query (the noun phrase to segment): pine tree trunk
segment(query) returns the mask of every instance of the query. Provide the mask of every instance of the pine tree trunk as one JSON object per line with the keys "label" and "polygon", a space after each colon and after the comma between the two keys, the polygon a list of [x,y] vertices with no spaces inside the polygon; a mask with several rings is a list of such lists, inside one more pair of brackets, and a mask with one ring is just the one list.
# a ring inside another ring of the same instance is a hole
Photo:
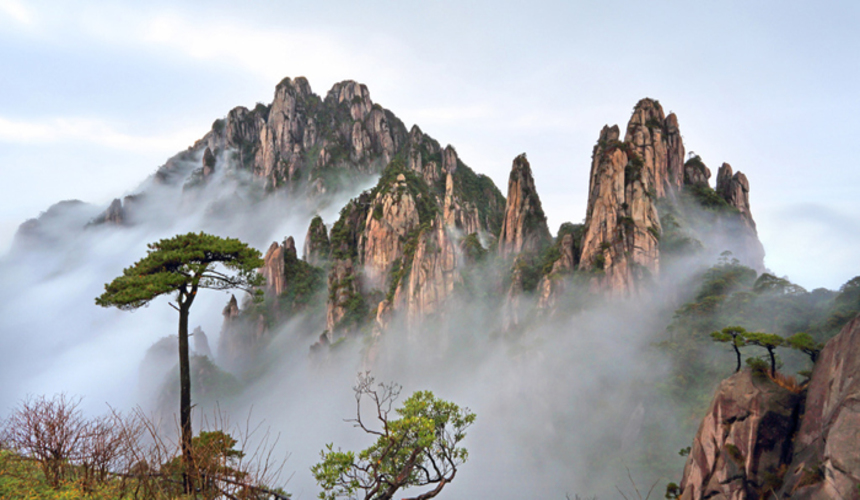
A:
{"label": "pine tree trunk", "polygon": [[183,467],[183,486],[185,494],[190,494],[194,491],[193,478],[193,462],[191,454],[192,433],[191,420],[191,396],[188,324],[190,301],[180,298],[179,323],[180,408],[181,443]]}

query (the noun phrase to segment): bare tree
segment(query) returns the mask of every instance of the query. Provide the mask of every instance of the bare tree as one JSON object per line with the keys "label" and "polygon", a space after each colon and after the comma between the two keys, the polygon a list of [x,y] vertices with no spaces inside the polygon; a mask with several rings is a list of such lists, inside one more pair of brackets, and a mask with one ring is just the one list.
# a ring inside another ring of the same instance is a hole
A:
{"label": "bare tree", "polygon": [[71,464],[79,458],[82,451],[81,447],[86,431],[86,422],[79,408],[80,399],[69,398],[63,393],[49,400],[45,397],[29,398],[21,402],[5,424],[3,441],[13,450],[21,456],[35,460],[41,469],[49,485],[57,488],[69,473]]}
{"label": "bare tree", "polygon": [[[22,459],[36,462],[48,483],[53,489],[73,481],[86,493],[109,487],[118,497],[151,500],[172,499],[182,495],[185,487],[184,475],[189,472],[184,463],[181,442],[168,439],[161,426],[138,409],[126,415],[113,409],[105,416],[86,418],[79,409],[80,400],[60,395],[51,398],[27,398],[0,427],[0,444],[10,449]],[[273,439],[269,431],[250,426],[250,413],[244,427],[236,427],[228,434],[229,423],[225,415],[219,411],[214,418],[203,426],[204,430],[192,440],[192,472],[199,480],[192,494],[205,499],[268,499],[287,500],[290,496],[279,489],[268,486],[278,482],[285,461],[274,460],[277,437]]]}

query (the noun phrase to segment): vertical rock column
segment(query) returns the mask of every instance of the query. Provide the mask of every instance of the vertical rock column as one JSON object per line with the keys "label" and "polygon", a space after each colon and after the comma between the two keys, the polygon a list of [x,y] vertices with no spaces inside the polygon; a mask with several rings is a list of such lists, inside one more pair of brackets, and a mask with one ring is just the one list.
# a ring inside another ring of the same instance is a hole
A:
{"label": "vertical rock column", "polygon": [[594,285],[614,295],[623,296],[636,293],[642,280],[659,272],[659,236],[661,228],[656,208],[655,191],[650,181],[656,177],[646,168],[647,164],[629,144],[618,142],[619,131],[617,126],[603,128],[593,154],[590,179],[589,198],[580,264],[580,269],[595,272]]}
{"label": "vertical rock column", "polygon": [[525,154],[521,154],[514,159],[509,179],[507,200],[504,219],[499,237],[499,253],[504,259],[524,252],[531,253],[539,251],[551,241],[551,236],[548,229],[546,219],[535,186],[530,166]]}

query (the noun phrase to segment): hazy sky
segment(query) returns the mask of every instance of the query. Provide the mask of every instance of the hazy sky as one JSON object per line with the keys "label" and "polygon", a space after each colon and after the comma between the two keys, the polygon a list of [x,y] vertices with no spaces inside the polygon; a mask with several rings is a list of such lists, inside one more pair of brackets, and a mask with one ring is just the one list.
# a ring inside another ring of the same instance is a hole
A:
{"label": "hazy sky", "polygon": [[837,287],[860,272],[860,170],[853,142],[860,136],[860,34],[860,5],[856,2],[664,2],[530,2],[528,8],[513,2],[176,2],[39,2],[0,0],[0,252],[7,248],[18,224],[66,198],[104,204],[133,188],[173,154],[189,146],[232,107],[271,101],[275,84],[286,76],[307,76],[315,92],[322,95],[338,80],[353,79],[368,85],[372,99],[395,112],[408,127],[415,123],[443,144],[453,144],[466,164],[491,176],[504,192],[512,158],[527,151],[551,227],[584,219],[590,152],[603,124],[625,124],[636,101],[651,96],[678,115],[687,150],[699,153],[714,173],[724,160],[747,175],[751,184],[751,204],[767,254],[766,265],[806,287]]}

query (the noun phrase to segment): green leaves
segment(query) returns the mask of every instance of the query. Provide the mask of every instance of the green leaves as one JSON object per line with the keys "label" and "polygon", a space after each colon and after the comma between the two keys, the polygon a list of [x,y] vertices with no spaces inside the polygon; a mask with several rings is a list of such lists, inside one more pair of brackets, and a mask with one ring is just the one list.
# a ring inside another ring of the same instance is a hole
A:
{"label": "green leaves", "polygon": [[802,352],[810,356],[813,365],[817,360],[818,355],[823,348],[824,344],[816,342],[810,334],[804,332],[800,332],[785,339],[785,345],[791,348]]}
{"label": "green leaves", "polygon": [[[438,494],[442,487],[453,479],[459,465],[465,462],[469,456],[467,450],[456,445],[466,437],[466,430],[477,419],[475,414],[451,402],[438,399],[429,391],[418,391],[404,401],[402,407],[393,410],[399,418],[389,418],[393,403],[400,391],[400,386],[380,384],[376,390],[372,384],[373,378],[365,374],[355,389],[358,404],[356,426],[378,437],[372,445],[357,453],[336,449],[329,443],[320,454],[322,461],[310,469],[323,490],[318,497],[324,500],[334,500],[338,498],[354,498],[359,489],[363,491],[365,498],[390,499],[400,488],[436,485],[421,498],[430,498]],[[374,402],[381,430],[369,429],[361,419],[360,401],[364,396]]]}
{"label": "green leaves", "polygon": [[[260,252],[237,239],[214,236],[200,232],[180,235],[149,244],[147,256],[124,270],[122,275],[105,285],[105,292],[96,299],[96,304],[103,307],[114,306],[124,310],[135,309],[145,305],[158,296],[186,289],[186,293],[196,293],[196,288],[225,289],[240,288],[250,291],[252,287],[263,285],[264,279],[255,270],[263,265]],[[229,274],[216,270],[219,264],[234,272]]]}

